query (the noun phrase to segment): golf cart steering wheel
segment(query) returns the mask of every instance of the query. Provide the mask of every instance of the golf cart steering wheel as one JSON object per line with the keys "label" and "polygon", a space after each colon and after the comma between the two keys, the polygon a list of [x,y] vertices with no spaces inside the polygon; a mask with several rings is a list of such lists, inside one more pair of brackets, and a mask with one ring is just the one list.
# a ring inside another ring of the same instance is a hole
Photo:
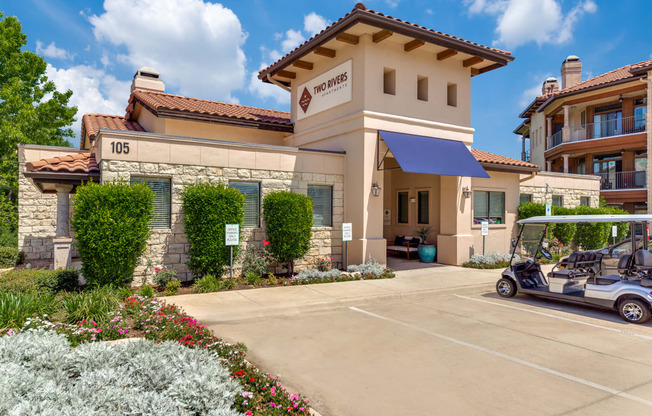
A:
{"label": "golf cart steering wheel", "polygon": [[548,260],[552,260],[553,257],[548,250],[542,247],[540,248],[539,249],[539,253]]}

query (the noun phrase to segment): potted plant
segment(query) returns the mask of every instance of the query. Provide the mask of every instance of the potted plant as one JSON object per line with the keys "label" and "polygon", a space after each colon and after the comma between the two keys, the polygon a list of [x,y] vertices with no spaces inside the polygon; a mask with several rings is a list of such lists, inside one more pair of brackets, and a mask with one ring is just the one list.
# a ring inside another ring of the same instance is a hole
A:
{"label": "potted plant", "polygon": [[431,244],[427,244],[427,239],[431,231],[431,227],[427,226],[423,226],[418,229],[417,234],[421,240],[421,243],[418,248],[418,253],[421,261],[423,262],[430,263],[434,262],[435,257],[436,253],[436,247]]}

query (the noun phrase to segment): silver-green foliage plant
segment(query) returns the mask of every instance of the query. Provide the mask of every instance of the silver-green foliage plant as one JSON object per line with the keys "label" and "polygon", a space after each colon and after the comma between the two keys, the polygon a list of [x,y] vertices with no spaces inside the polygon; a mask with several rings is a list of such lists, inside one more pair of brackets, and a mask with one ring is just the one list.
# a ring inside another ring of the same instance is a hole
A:
{"label": "silver-green foliage plant", "polygon": [[73,350],[65,337],[50,331],[39,330],[25,332],[0,338],[0,414],[15,415],[150,415],[212,415],[229,416],[241,414],[230,408],[235,398],[243,390],[231,377],[229,371],[207,352],[197,349],[189,349],[170,341],[157,344],[150,341],[140,341],[114,345],[103,343],[86,343]]}
{"label": "silver-green foliage plant", "polygon": [[363,277],[370,274],[376,276],[380,276],[386,269],[381,265],[374,259],[371,257],[369,257],[368,261],[362,264],[358,265],[352,265],[348,266],[347,271],[350,273],[360,273]]}
{"label": "silver-green foliage plant", "polygon": [[[479,254],[475,254],[471,256],[470,261],[471,263],[489,265],[494,265],[500,262],[509,262],[511,258],[511,254],[495,253],[490,253],[485,255]],[[514,258],[515,261],[520,261],[520,257],[515,253]]]}
{"label": "silver-green foliage plant", "polygon": [[337,278],[341,277],[341,271],[337,269],[333,269],[326,271],[321,271],[317,269],[305,269],[297,274],[297,279],[302,280],[320,279],[331,278]]}

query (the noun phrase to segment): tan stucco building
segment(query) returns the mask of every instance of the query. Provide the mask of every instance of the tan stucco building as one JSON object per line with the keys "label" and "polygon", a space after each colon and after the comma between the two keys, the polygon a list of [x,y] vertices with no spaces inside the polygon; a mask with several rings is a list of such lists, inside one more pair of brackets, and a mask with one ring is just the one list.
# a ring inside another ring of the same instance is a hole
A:
{"label": "tan stucco building", "polygon": [[[398,235],[415,235],[418,226],[430,226],[433,231],[428,242],[438,247],[437,262],[458,265],[482,250],[481,221],[490,221],[486,252],[507,252],[513,235],[523,180],[537,190],[537,165],[472,149],[474,130],[470,122],[471,78],[506,65],[514,59],[508,52],[486,47],[374,12],[358,4],[352,11],[260,73],[259,78],[289,91],[292,105],[289,113],[167,94],[161,76],[149,67],[136,72],[125,116],[89,114],[84,116],[80,149],[25,146],[19,148],[21,167],[19,214],[19,241],[29,260],[58,258],[56,265],[68,262],[66,247],[75,247],[66,224],[71,195],[82,180],[93,178],[104,183],[116,180],[149,182],[157,194],[156,220],[148,249],[136,274],[147,275],[147,261],[175,268],[183,278],[191,278],[185,264],[188,243],[183,230],[180,195],[185,185],[199,181],[226,182],[247,194],[244,241],[257,245],[265,238],[260,218],[261,198],[267,193],[281,188],[310,195],[315,203],[313,246],[303,265],[320,256],[331,256],[339,266],[343,263],[342,223],[352,223],[353,239],[348,246],[349,264],[359,263],[371,257],[386,263],[386,248]],[[572,178],[562,178],[563,183],[573,189]]]}

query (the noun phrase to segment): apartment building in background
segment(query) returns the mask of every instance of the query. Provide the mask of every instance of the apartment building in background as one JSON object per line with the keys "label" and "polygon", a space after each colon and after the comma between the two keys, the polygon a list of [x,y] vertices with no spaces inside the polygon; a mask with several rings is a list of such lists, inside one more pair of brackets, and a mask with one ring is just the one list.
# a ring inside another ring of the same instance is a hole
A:
{"label": "apartment building in background", "polygon": [[[525,120],[513,132],[522,136],[522,160],[531,162],[539,166],[542,171],[584,175],[597,175],[600,179],[600,196],[605,198],[607,204],[621,208],[631,213],[648,213],[649,154],[648,149],[651,138],[649,119],[652,91],[650,76],[652,72],[652,60],[627,65],[598,76],[582,81],[582,64],[579,57],[571,55],[564,60],[561,67],[561,86],[557,78],[550,77],[543,82],[541,95],[535,98],[519,116]],[[553,195],[553,205],[564,205],[564,195]]]}

